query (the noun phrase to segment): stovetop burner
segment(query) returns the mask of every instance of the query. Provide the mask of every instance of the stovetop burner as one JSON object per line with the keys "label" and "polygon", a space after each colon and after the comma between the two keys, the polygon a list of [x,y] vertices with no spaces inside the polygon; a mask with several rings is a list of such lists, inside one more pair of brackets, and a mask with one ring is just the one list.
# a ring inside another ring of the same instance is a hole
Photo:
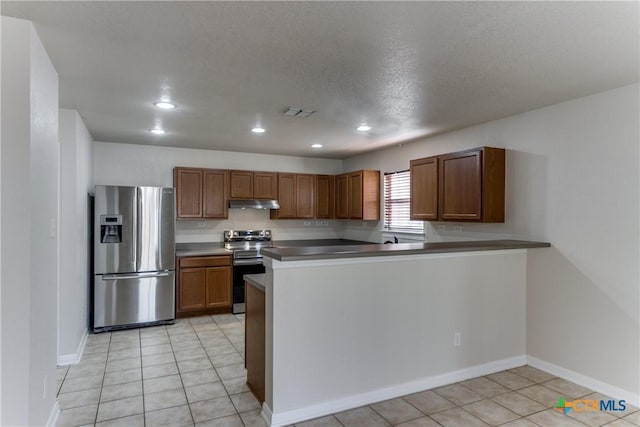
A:
{"label": "stovetop burner", "polygon": [[271,230],[226,230],[224,233],[224,248],[234,250],[234,257],[249,257],[246,255],[251,255],[255,257],[259,256],[259,249],[272,246],[271,239]]}

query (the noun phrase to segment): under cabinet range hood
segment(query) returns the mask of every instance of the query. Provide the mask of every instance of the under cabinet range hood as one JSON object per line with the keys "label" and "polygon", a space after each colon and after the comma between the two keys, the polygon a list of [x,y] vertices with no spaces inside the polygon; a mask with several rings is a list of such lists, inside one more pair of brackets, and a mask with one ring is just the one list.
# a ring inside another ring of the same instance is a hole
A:
{"label": "under cabinet range hood", "polygon": [[246,209],[262,209],[266,210],[273,209],[278,209],[280,208],[279,204],[277,200],[269,200],[247,199],[243,199],[241,200],[229,200],[229,208]]}

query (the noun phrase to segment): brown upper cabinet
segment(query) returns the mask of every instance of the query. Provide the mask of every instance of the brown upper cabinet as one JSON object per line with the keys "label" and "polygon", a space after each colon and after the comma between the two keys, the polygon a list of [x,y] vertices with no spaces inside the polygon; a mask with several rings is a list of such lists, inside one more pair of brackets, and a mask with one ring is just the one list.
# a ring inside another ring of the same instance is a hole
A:
{"label": "brown upper cabinet", "polygon": [[438,216],[438,157],[430,157],[428,158],[413,160],[410,163],[410,218],[413,220],[437,220]]}
{"label": "brown upper cabinet", "polygon": [[277,173],[273,172],[232,171],[231,172],[231,183],[230,198],[235,199],[277,199]]}
{"label": "brown upper cabinet", "polygon": [[184,168],[174,168],[174,185],[176,189],[177,218],[202,218],[203,209],[202,208],[202,169]]}
{"label": "brown upper cabinet", "polygon": [[379,220],[380,216],[380,172],[372,170],[362,170],[336,176],[336,218],[345,219],[374,220]]}
{"label": "brown upper cabinet", "polygon": [[228,207],[229,187],[230,175],[228,171],[224,170],[213,170],[205,169],[203,172],[203,218],[228,218]]}
{"label": "brown upper cabinet", "polygon": [[336,218],[341,219],[349,219],[349,174],[342,174],[335,177],[335,210]]}
{"label": "brown upper cabinet", "polygon": [[229,172],[224,170],[187,168],[176,167],[174,171],[174,184],[176,191],[177,219],[228,218],[228,210]]}
{"label": "brown upper cabinet", "polygon": [[296,197],[296,218],[314,218],[315,214],[314,209],[314,176],[305,174],[306,175],[298,174],[296,177],[295,193]]}
{"label": "brown upper cabinet", "polygon": [[335,177],[330,175],[317,175],[314,177],[315,183],[315,218],[320,218],[327,219],[334,218],[334,197]]}
{"label": "brown upper cabinet", "polygon": [[278,201],[280,208],[276,210],[271,210],[270,215],[271,219],[296,219],[296,202],[295,198],[296,174],[279,173],[278,176],[278,190],[279,196]]}
{"label": "brown upper cabinet", "polygon": [[278,198],[280,209],[271,211],[271,219],[307,219],[314,218],[314,175],[280,173],[278,176]]}
{"label": "brown upper cabinet", "polygon": [[286,173],[239,171],[177,167],[174,170],[174,184],[176,188],[177,212],[177,219],[223,219],[228,218],[228,199],[275,199],[279,201],[280,209],[271,211],[270,215],[271,219],[329,219],[333,218],[344,219],[375,220],[380,219],[380,171],[364,170],[338,175],[339,176]]}
{"label": "brown upper cabinet", "polygon": [[[504,222],[505,200],[505,150],[500,148],[482,147],[474,149],[411,161],[411,218],[425,220],[491,222]],[[434,206],[437,210],[437,217],[434,217]],[[434,180],[437,175],[437,191]]]}

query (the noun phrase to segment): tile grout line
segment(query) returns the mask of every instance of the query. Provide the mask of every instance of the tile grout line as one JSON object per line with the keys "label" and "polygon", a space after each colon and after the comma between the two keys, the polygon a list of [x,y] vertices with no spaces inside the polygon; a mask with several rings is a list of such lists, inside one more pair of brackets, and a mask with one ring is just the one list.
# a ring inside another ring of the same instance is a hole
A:
{"label": "tile grout line", "polygon": [[[390,420],[385,417],[372,406],[374,405],[382,402],[376,402],[366,406],[388,423],[389,425],[394,426],[398,424],[395,424]],[[412,421],[429,416],[418,409],[414,407],[423,416],[421,416],[403,421],[399,424]],[[400,398],[395,398],[391,399],[387,399],[389,400],[393,400],[398,399]],[[404,401],[407,403],[409,402]]]}
{"label": "tile grout line", "polygon": [[[140,359],[140,364],[141,386],[142,400],[143,422],[143,426],[146,427],[147,420],[146,419],[145,397],[144,388],[143,364],[142,357],[142,337],[140,333],[139,332],[139,337]],[[166,330],[166,326],[163,326],[165,330]]]}
{"label": "tile grout line", "polygon": [[[519,417],[514,420],[499,424],[501,426],[519,420],[539,426],[539,422],[532,421],[529,417],[545,412],[552,413],[553,405],[549,405],[535,398],[530,397],[521,393],[521,391],[530,387],[540,386],[550,392],[549,397],[554,393],[562,394],[563,393],[546,385],[560,377],[547,378],[543,381],[539,381],[524,376],[510,370],[501,371],[501,372],[510,373],[518,377],[525,379],[532,384],[514,389],[486,376],[475,378],[483,378],[502,387],[506,387],[507,391],[501,391],[497,394],[483,394],[467,385],[463,384],[464,380],[459,382],[442,386],[443,387],[457,385],[472,392],[478,396],[480,400],[459,405],[455,404],[436,391],[436,388],[420,391],[415,393],[431,391],[445,401],[450,403],[454,407],[429,414],[425,413],[410,402],[405,399],[408,395],[398,396],[403,402],[414,408],[426,418],[438,425],[442,425],[431,416],[453,409],[462,409],[463,413],[468,414],[484,422],[483,419],[469,412],[465,407],[474,403],[485,401],[496,405],[515,414]],[[216,355],[211,354],[205,350],[204,341],[207,337],[207,331],[211,330],[220,332],[220,337],[224,337],[226,343],[231,343],[231,346],[235,349],[235,353],[239,353],[244,361],[244,356],[238,349],[235,342],[231,341],[231,336],[235,339],[238,335],[237,331],[247,325],[242,320],[236,317],[234,321],[228,322],[218,323],[213,316],[207,316],[206,322],[194,324],[187,318],[185,324],[175,330],[175,334],[171,335],[166,327],[159,328],[158,333],[163,332],[162,337],[166,336],[169,347],[180,378],[181,385],[189,410],[192,424],[195,424],[195,420],[190,403],[186,395],[186,387],[182,377],[182,372],[178,367],[176,356],[176,352],[179,346],[182,341],[174,343],[172,336],[178,339],[184,334],[194,335],[197,341],[200,349],[204,350],[206,358],[209,362],[213,371],[216,375],[225,393],[225,395],[231,402],[234,409],[234,416],[238,417],[241,425],[246,427],[253,425],[249,419],[245,421],[242,415],[254,417],[256,410],[252,410],[241,412],[231,398],[228,387],[224,383],[218,371],[226,366],[230,366],[235,364],[222,366],[218,368],[214,364],[214,359]],[[98,400],[96,410],[94,417],[94,426],[97,422],[98,415],[103,403],[100,399],[104,393],[106,374],[106,368],[110,360],[110,355],[123,351],[135,350],[128,346],[126,337],[123,341],[114,342],[114,339],[118,337],[109,332],[109,337],[105,340],[106,346],[105,359],[103,363],[104,369],[99,387]],[[497,397],[509,394],[510,392],[534,402],[543,408],[526,415],[521,415],[511,409],[503,404],[494,400]],[[137,330],[137,340],[140,362],[141,385],[142,393],[142,405],[143,425],[147,426],[147,413],[145,409],[144,380],[142,361],[143,356],[142,351],[143,330]],[[69,375],[71,375],[71,367],[67,366],[62,377],[61,383],[56,397],[59,397],[60,393],[66,382],[70,380]],[[368,408],[375,414],[383,419],[386,423],[393,424],[372,406],[378,403],[377,401],[367,405],[361,406],[361,408]],[[572,420],[568,420],[576,425],[587,426],[583,421],[573,417],[568,417]],[[336,413],[326,415],[341,426],[346,426],[336,417]],[[585,394],[581,394],[574,399],[585,398],[583,397],[596,392],[589,390]],[[608,425],[626,417],[622,415],[609,421]],[[128,414],[103,421],[112,421],[130,416]],[[217,417],[201,422],[209,422],[212,420],[218,420],[227,416]],[[414,419],[403,421],[403,422],[411,422],[423,417],[419,417]],[[115,385],[129,384],[132,381],[126,381]],[[173,408],[181,405],[157,409],[159,410]],[[116,343],[118,348],[127,345],[123,348],[113,349]],[[558,383],[557,386],[561,388],[564,384]],[[212,326],[208,329],[207,325],[215,325],[215,328]],[[135,345],[135,339],[133,339],[131,344]],[[261,418],[259,416],[256,421],[260,422]],[[230,379],[231,381],[236,379],[236,377]],[[89,405],[83,405],[76,408],[78,408]],[[135,333],[129,334],[134,337]],[[633,412],[626,415],[631,416]],[[238,394],[246,393],[242,391]],[[552,418],[556,418],[555,413]],[[243,377],[237,377],[238,380]],[[214,336],[218,336],[217,332]],[[223,328],[226,325],[230,326]]]}
{"label": "tile grout line", "polygon": [[101,404],[101,398],[103,390],[104,385],[104,381],[106,374],[106,368],[109,358],[110,349],[111,345],[111,341],[113,337],[112,332],[107,332],[109,333],[109,337],[107,349],[107,352],[104,364],[104,368],[103,377],[100,386],[100,390],[98,398],[98,403],[96,409],[96,413],[94,419],[94,426],[96,425],[98,421],[97,420],[99,411]]}
{"label": "tile grout line", "polygon": [[[229,397],[232,402],[232,404],[236,410],[240,419],[244,427],[249,427],[245,421],[242,417],[241,414],[235,404],[231,398],[230,394]],[[220,328],[223,334],[231,344],[234,348],[239,354],[238,348],[236,346],[227,335],[225,332],[225,330],[218,325]],[[246,334],[246,324],[244,319],[240,323],[242,324],[245,330],[244,330],[243,334]],[[244,363],[245,365],[245,371],[246,369],[246,353],[245,355],[241,355]],[[259,411],[261,411],[261,407],[260,406]],[[245,412],[249,412],[251,411],[247,411]],[[213,360],[212,363],[213,365]],[[224,387],[224,382],[223,385]]]}
{"label": "tile grout line", "polygon": [[[215,366],[211,356],[207,352],[207,355],[214,369],[227,393],[227,396],[231,402],[233,406],[236,411],[236,414],[244,427],[249,427],[241,415],[245,413],[252,412],[250,409],[250,411],[240,412],[237,407],[233,401],[229,392],[218,372],[217,368]],[[227,324],[232,324],[237,322],[231,322],[220,324],[211,316],[213,321],[214,321],[222,333],[223,335],[235,350],[238,353],[240,353],[237,348],[225,332],[225,330],[220,326]],[[244,326],[246,321],[238,319],[235,315],[230,314],[235,317],[238,323]],[[245,361],[245,355],[241,355],[244,363]],[[238,395],[243,393],[237,393]]]}
{"label": "tile grout line", "polygon": [[[243,418],[242,418],[238,409],[231,398],[229,391],[225,385],[222,378],[219,373],[209,353],[205,349],[205,353],[221,383],[226,393],[227,397],[231,403],[236,413],[235,415],[239,418],[243,426],[247,427],[245,422]],[[216,325],[223,335],[232,346],[237,352],[237,350],[231,341],[227,336],[224,330],[221,326],[215,319],[213,315],[210,316],[212,322],[216,324]],[[205,348],[200,338],[200,336],[196,331],[196,335],[201,344],[203,348]],[[244,362],[244,355],[243,360]]]}
{"label": "tile grout line", "polygon": [[[510,392],[514,392],[528,398],[533,401],[538,403],[543,406],[542,410],[534,412],[525,416],[515,413],[521,418],[517,419],[525,419],[532,422],[537,425],[538,424],[529,419],[530,416],[541,413],[553,408],[553,406],[549,407],[548,405],[544,403],[528,397],[517,392],[529,387],[539,385],[544,387],[555,392],[556,390],[551,389],[548,387],[544,386],[544,383],[551,381],[557,378],[557,377],[545,381],[539,382],[530,379],[516,373],[511,370],[501,371],[504,372],[508,372],[512,374],[525,379],[533,383],[532,385],[527,386],[516,389],[512,389],[504,384],[498,382],[493,380],[487,376],[479,377],[480,378],[485,378],[511,390],[508,392],[502,394],[506,394]],[[484,400],[489,400],[506,409],[514,413],[515,412],[508,408],[502,405],[498,402],[493,401],[493,398],[487,398]],[[458,407],[471,415],[476,417],[468,411],[462,406]],[[584,424],[579,421],[572,418],[574,420],[584,425]],[[474,403],[473,401],[468,404]],[[500,425],[506,424],[505,422]],[[495,397],[500,395],[496,395]]]}
{"label": "tile grout line", "polygon": [[[132,414],[130,415],[125,415],[119,416],[106,420],[100,421],[103,422],[112,421],[124,418],[131,416],[139,415],[141,414]],[[117,399],[111,400],[104,403],[116,402],[120,400],[129,399],[137,396],[131,396],[129,397],[124,397]],[[102,393],[104,386],[104,379],[106,376],[106,364],[105,367],[105,372],[103,376],[102,386],[100,387],[100,400]],[[110,386],[120,386],[125,384],[129,384],[138,380],[133,381],[127,381],[123,383],[115,384]],[[108,356],[111,350],[109,343],[109,348],[107,354],[107,364],[108,362]],[[113,336],[113,332],[110,332],[110,343]],[[127,369],[123,369],[119,371],[111,371],[116,372],[124,371]],[[98,410],[101,403],[99,399],[99,403]],[[94,424],[94,426],[97,425],[97,420]],[[121,349],[113,351],[123,351]],[[125,360],[123,359],[113,359],[116,360]],[[143,414],[144,412],[144,403],[143,405]],[[143,415],[143,424],[144,422],[144,413]],[[141,371],[143,366],[140,366]],[[141,378],[142,376],[142,371],[141,372]],[[130,369],[135,369],[134,367]],[[139,336],[139,329],[138,334]]]}
{"label": "tile grout line", "polygon": [[[175,355],[175,350],[173,346],[173,343],[167,329],[167,333],[169,340],[169,344],[171,348],[174,360],[175,360],[176,366],[182,387],[183,393],[184,393],[187,407],[189,410],[189,414],[194,426],[196,425],[195,419],[191,410],[191,406],[188,397],[186,393],[186,387],[182,378],[182,373],[179,366],[177,359]],[[188,321],[192,328],[192,326],[189,320]],[[197,337],[197,332],[196,335]]]}

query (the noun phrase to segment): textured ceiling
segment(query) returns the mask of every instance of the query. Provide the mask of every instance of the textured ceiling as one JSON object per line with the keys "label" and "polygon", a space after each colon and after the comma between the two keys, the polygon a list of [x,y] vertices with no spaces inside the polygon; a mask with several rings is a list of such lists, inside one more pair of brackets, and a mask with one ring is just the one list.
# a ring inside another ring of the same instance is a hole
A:
{"label": "textured ceiling", "polygon": [[[388,145],[475,124],[639,81],[638,2],[121,2],[114,1],[34,2],[2,1],[1,14],[32,20],[59,74],[61,107],[78,109],[95,140],[103,141],[281,154],[343,158]],[[318,110],[309,118],[282,117],[282,110],[289,106]],[[158,111],[151,103],[166,94],[180,106],[175,111]],[[369,123],[374,130],[364,134],[354,129],[361,122]],[[161,137],[147,131],[158,124],[169,132]],[[258,123],[268,130],[259,136],[248,130]],[[320,151],[309,148],[314,142],[325,145]]]}

